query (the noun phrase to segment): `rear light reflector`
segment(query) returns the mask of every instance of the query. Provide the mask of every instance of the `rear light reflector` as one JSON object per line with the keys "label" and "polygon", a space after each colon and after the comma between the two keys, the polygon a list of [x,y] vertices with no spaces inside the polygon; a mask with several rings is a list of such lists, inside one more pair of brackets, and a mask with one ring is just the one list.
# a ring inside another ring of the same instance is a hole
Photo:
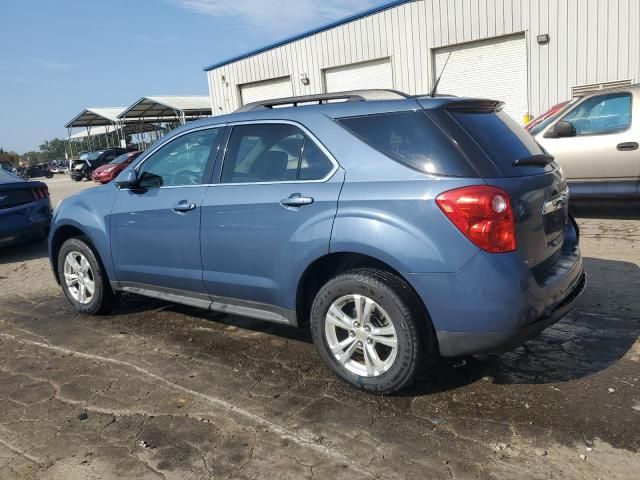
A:
{"label": "rear light reflector", "polygon": [[502,253],[511,252],[516,249],[515,226],[512,207],[508,194],[499,188],[488,186],[469,186],[448,191],[436,196],[436,202],[447,217],[466,237],[483,250],[493,253]]}
{"label": "rear light reflector", "polygon": [[48,187],[44,186],[42,187],[37,187],[32,189],[31,192],[35,199],[41,199],[48,198],[49,194]]}

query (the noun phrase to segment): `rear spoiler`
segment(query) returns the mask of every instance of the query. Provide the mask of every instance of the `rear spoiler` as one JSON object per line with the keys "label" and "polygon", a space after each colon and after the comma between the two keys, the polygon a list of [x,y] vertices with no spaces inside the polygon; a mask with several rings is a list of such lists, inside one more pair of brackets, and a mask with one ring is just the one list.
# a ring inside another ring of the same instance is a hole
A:
{"label": "rear spoiler", "polygon": [[466,113],[488,113],[501,111],[504,105],[504,102],[492,100],[455,100],[442,106],[447,110]]}

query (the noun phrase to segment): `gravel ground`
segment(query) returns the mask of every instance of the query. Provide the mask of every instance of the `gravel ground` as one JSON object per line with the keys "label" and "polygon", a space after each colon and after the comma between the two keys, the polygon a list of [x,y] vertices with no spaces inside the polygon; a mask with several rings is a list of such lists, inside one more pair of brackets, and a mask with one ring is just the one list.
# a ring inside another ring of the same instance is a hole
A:
{"label": "gravel ground", "polygon": [[[64,479],[183,478],[380,478],[401,479],[532,478],[635,479],[640,468],[640,212],[637,206],[601,205],[576,208],[589,284],[576,309],[564,320],[512,352],[443,362],[411,391],[396,397],[375,397],[349,389],[322,366],[306,332],[254,320],[201,311],[133,296],[123,296],[114,314],[99,319],[77,315],[69,306],[51,275],[43,242],[0,251],[0,478]],[[48,182],[54,201],[92,185],[59,176]]]}

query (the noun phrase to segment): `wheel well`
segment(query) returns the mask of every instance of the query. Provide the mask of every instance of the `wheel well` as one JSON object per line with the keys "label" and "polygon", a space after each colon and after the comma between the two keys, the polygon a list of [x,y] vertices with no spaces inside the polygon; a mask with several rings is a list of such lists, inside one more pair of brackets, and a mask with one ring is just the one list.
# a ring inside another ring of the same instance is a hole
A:
{"label": "wheel well", "polygon": [[76,227],[68,225],[64,225],[55,231],[51,244],[51,253],[52,265],[55,275],[56,280],[59,281],[58,276],[58,264],[57,260],[58,254],[64,242],[71,238],[80,237],[85,237],[85,233]]}
{"label": "wheel well", "polygon": [[[346,271],[363,268],[370,268],[388,272],[406,281],[400,273],[387,264],[373,257],[355,253],[331,253],[316,260],[304,271],[298,286],[296,298],[296,306],[298,326],[308,326],[311,307],[316,295],[322,286],[335,276]],[[416,297],[424,309],[425,314],[428,315],[427,310],[417,293]]]}

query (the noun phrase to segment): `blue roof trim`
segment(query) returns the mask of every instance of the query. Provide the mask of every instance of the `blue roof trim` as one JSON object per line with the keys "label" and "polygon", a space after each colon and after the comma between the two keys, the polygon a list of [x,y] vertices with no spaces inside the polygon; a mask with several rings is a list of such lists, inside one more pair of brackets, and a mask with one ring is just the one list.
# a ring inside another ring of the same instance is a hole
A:
{"label": "blue roof trim", "polygon": [[290,37],[266,46],[225,60],[208,66],[202,70],[208,71],[264,52],[281,46],[314,34],[363,18],[397,6],[402,4],[410,2],[414,0],[395,0],[384,4],[341,19],[304,32]]}

